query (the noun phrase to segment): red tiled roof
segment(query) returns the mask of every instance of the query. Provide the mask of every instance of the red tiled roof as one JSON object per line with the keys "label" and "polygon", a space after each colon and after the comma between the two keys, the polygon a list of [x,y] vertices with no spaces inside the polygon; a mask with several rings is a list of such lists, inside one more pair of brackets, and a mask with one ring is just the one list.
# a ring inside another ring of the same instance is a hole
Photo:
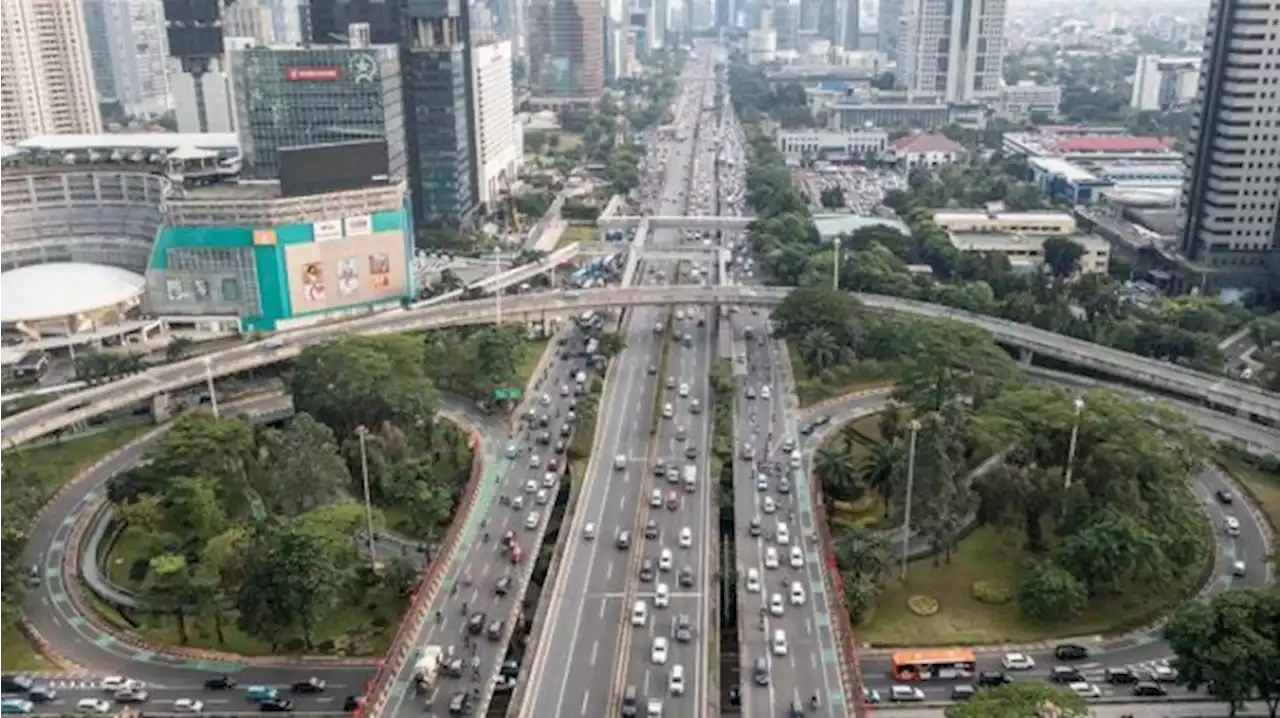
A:
{"label": "red tiled roof", "polygon": [[1057,142],[1056,147],[1057,152],[1157,152],[1168,149],[1168,143],[1163,138],[1120,135],[1114,136],[1101,136],[1095,135],[1066,138]]}
{"label": "red tiled roof", "polygon": [[893,143],[893,147],[896,151],[904,153],[949,152],[960,152],[964,150],[963,146],[940,134],[922,134],[918,135],[909,135],[900,139]]}

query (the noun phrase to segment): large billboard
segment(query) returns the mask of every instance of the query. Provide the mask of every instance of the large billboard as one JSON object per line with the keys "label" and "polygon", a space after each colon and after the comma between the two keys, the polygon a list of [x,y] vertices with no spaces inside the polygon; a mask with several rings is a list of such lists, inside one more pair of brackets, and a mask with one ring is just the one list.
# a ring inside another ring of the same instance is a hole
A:
{"label": "large billboard", "polygon": [[290,197],[363,188],[386,182],[389,175],[388,147],[384,139],[279,148],[281,190],[284,196]]}
{"label": "large billboard", "polygon": [[323,222],[313,242],[289,245],[285,248],[290,300],[293,315],[297,315],[402,297],[408,292],[408,271],[405,246],[405,236],[402,230],[360,234],[358,230],[369,226],[359,218],[349,218],[343,222],[348,227],[345,238]]}

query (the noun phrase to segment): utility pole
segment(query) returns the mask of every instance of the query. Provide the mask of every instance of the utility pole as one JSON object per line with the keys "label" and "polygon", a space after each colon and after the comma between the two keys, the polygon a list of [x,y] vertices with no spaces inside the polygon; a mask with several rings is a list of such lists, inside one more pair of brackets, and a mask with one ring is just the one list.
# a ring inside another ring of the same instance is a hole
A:
{"label": "utility pole", "polygon": [[372,569],[376,569],[376,543],[374,530],[366,444],[368,431],[365,426],[361,425],[355,429],[359,439],[364,501],[366,517],[366,530],[367,546]]}
{"label": "utility pole", "polygon": [[[496,307],[496,319],[495,324],[500,327],[502,320],[502,289],[499,287],[495,287]],[[494,257],[494,265],[495,277],[501,273],[501,264],[500,255],[495,252]]]}
{"label": "utility pole", "polygon": [[212,412],[215,419],[220,418],[219,408],[212,371],[212,359],[206,356],[203,360],[207,389],[210,397]]}
{"label": "utility pole", "polygon": [[1064,491],[1069,490],[1072,484],[1073,469],[1073,465],[1077,447],[1078,436],[1084,403],[1082,399],[1078,397],[1074,400],[1074,411],[1073,424],[1069,442],[1069,446],[1065,470],[1064,483]]}
{"label": "utility pole", "polygon": [[833,289],[839,290],[841,247],[840,237],[836,236],[833,241],[835,253],[834,254],[833,277]]}
{"label": "utility pole", "polygon": [[908,470],[903,530],[904,531],[901,564],[901,580],[905,583],[907,576],[907,571],[910,548],[911,528],[911,511],[915,469],[915,461],[918,432],[921,426],[919,420],[913,419],[909,424],[909,439]]}

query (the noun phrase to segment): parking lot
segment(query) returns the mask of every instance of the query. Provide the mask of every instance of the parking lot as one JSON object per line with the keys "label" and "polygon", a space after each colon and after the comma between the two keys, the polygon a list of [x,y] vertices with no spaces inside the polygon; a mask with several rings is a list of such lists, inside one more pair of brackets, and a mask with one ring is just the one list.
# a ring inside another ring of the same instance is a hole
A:
{"label": "parking lot", "polygon": [[793,169],[793,178],[804,189],[814,209],[822,209],[821,198],[823,191],[833,187],[844,189],[846,209],[856,215],[873,215],[889,191],[905,189],[907,184],[905,175],[896,169],[868,169],[860,167],[832,167],[819,170],[809,169]]}

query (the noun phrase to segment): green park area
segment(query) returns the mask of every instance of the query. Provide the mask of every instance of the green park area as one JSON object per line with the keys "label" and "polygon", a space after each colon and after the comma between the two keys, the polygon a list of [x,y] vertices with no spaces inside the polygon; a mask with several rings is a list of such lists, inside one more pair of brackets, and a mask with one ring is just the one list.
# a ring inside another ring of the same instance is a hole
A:
{"label": "green park area", "polygon": [[[148,462],[114,479],[108,490],[116,518],[99,560],[108,578],[138,595],[147,608],[119,610],[94,600],[104,619],[155,644],[182,645],[249,655],[292,653],[374,655],[386,648],[420,574],[420,555],[409,545],[440,541],[472,473],[471,434],[437,415],[443,392],[492,403],[494,389],[524,386],[547,343],[527,340],[522,327],[488,327],[426,334],[344,339],[308,349],[295,361],[289,385],[298,413],[286,426],[255,429],[242,421],[193,416],[182,418],[148,455]],[[367,522],[361,502],[363,461],[367,463],[376,532],[389,537],[379,541],[376,566],[370,562],[362,540]]]}
{"label": "green park area", "polygon": [[[1076,419],[1073,396],[1058,388],[1027,384],[1014,362],[979,329],[947,320],[923,320],[868,312],[849,295],[813,288],[795,291],[774,313],[775,328],[784,339],[798,344],[794,362],[804,368],[857,363],[887,367],[895,380],[895,400],[883,412],[834,429],[814,455],[814,472],[822,485],[847,601],[860,641],[879,646],[999,643],[1110,633],[1138,626],[1170,610],[1197,590],[1208,564],[1212,538],[1200,507],[1185,485],[1212,448],[1183,415],[1104,390],[1084,394],[1070,484],[1066,479],[1068,447]],[[911,523],[923,554],[909,563],[905,582],[900,577],[901,544],[888,535],[905,517],[911,423],[917,421]],[[821,347],[840,347],[831,356]]]}
{"label": "green park area", "polygon": [[559,249],[577,243],[598,243],[600,236],[600,232],[596,227],[592,226],[571,225],[564,228],[557,242],[555,249]]}
{"label": "green park area", "polygon": [[27,566],[23,565],[21,554],[32,522],[42,507],[69,481],[100,459],[146,432],[149,427],[143,423],[102,428],[78,437],[43,442],[19,449],[5,451],[3,457],[3,538],[5,545],[3,575],[3,630],[0,656],[4,670],[50,670],[55,667],[42,657],[20,626],[21,605],[26,589]]}

